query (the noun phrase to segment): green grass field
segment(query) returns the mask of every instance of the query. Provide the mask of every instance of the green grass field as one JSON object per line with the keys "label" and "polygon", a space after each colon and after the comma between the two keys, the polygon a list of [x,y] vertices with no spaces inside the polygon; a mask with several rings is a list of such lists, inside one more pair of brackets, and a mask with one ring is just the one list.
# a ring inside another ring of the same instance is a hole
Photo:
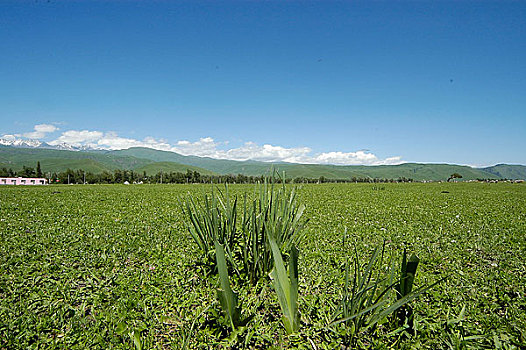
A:
{"label": "green grass field", "polygon": [[[447,276],[445,280],[412,302],[415,312],[415,335],[409,336],[394,332],[387,322],[372,330],[359,335],[359,346],[366,348],[419,348],[436,349],[487,348],[518,349],[526,346],[526,186],[521,184],[334,184],[298,186],[299,200],[307,206],[304,216],[309,219],[300,249],[299,266],[301,323],[299,333],[288,336],[283,328],[278,300],[268,280],[251,290],[235,284],[248,323],[234,332],[224,325],[216,293],[218,276],[204,277],[202,265],[198,264],[198,249],[186,229],[180,203],[190,193],[199,198],[210,189],[210,185],[91,185],[0,188],[0,349],[28,349],[61,348],[67,349],[162,348],[180,349],[185,344],[190,348],[273,348],[338,349],[343,336],[329,326],[343,285],[342,265],[355,251],[342,248],[342,237],[345,227],[363,262],[384,239],[391,258],[399,260],[404,246],[421,258],[414,285],[423,286]],[[230,187],[232,194],[253,193],[252,185],[234,185]]]}

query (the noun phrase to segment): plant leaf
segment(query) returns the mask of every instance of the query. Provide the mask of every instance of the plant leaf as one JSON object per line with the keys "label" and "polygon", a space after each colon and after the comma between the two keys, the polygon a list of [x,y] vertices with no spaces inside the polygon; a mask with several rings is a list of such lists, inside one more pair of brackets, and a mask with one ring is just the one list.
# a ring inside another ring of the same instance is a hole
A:
{"label": "plant leaf", "polygon": [[240,309],[238,306],[238,295],[232,291],[229,280],[226,261],[225,252],[223,246],[219,242],[215,241],[216,254],[216,258],[221,287],[218,291],[218,298],[223,309],[226,314],[232,328],[234,331],[239,323]]}
{"label": "plant leaf", "polygon": [[274,260],[274,268],[270,274],[273,281],[273,285],[278,297],[281,308],[284,315],[283,319],[286,331],[289,334],[299,331],[299,314],[297,302],[298,298],[298,270],[297,266],[298,254],[298,250],[294,245],[291,250],[289,271],[290,269],[290,281],[287,275],[282,256],[278,246],[274,238],[268,235],[268,238]]}

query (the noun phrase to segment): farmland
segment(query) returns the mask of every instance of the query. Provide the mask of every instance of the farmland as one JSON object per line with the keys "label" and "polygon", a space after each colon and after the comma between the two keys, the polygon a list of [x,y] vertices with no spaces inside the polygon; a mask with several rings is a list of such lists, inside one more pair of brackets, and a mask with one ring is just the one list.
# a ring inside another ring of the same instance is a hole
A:
{"label": "farmland", "polygon": [[[288,336],[281,321],[280,307],[269,279],[252,289],[234,283],[233,289],[238,291],[246,324],[233,331],[225,324],[216,294],[219,283],[216,275],[207,276],[199,259],[198,248],[186,228],[181,204],[190,193],[199,200],[211,185],[87,185],[28,187],[2,187],[0,191],[0,349],[25,348],[182,348],[215,348],[219,346],[245,348],[338,348],[342,342],[341,328],[330,327],[344,281],[343,264],[354,256],[354,244],[361,262],[365,262],[375,248],[385,243],[386,255],[398,262],[404,248],[419,255],[420,263],[415,282],[417,287],[443,280],[414,300],[414,335],[399,333],[387,323],[359,335],[358,348],[518,348],[526,346],[526,188],[523,184],[442,183],[410,184],[330,184],[297,186],[298,200],[307,206],[303,216],[309,220],[299,247],[299,305],[301,320],[299,332]],[[231,185],[231,195],[254,192],[253,185]],[[346,228],[349,244],[343,248],[342,237]]]}

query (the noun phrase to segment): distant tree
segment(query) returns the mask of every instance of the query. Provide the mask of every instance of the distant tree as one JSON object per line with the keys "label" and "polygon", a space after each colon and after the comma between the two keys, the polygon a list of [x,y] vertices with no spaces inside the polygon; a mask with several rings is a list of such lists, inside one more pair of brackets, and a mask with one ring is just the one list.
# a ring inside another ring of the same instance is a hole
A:
{"label": "distant tree", "polygon": [[462,178],[462,175],[458,173],[454,173],[452,174],[451,174],[449,178],[448,177],[447,182],[449,182],[453,179],[460,178]]}
{"label": "distant tree", "polygon": [[8,169],[4,167],[0,170],[0,176],[3,177],[8,177],[10,176],[9,173]]}
{"label": "distant tree", "polygon": [[186,183],[191,182],[192,182],[193,174],[193,172],[189,169],[187,169],[185,180]]}
{"label": "distant tree", "polygon": [[33,177],[35,176],[35,172],[34,168],[30,167],[23,166],[22,172],[22,176],[25,177]]}
{"label": "distant tree", "polygon": [[113,178],[114,183],[122,183],[124,182],[123,175],[123,171],[119,169],[116,169],[114,172],[114,180]]}
{"label": "distant tree", "polygon": [[39,178],[41,178],[43,175],[41,170],[41,166],[39,161],[37,161],[36,173],[36,177]]}
{"label": "distant tree", "polygon": [[100,174],[100,182],[103,183],[108,184],[113,183],[114,177],[113,179],[113,174],[105,170]]}
{"label": "distant tree", "polygon": [[71,170],[73,169],[68,168],[65,172],[62,172],[58,174],[58,178],[60,183],[65,184],[73,184],[77,182],[77,180],[75,176],[75,171]]}
{"label": "distant tree", "polygon": [[85,171],[81,169],[77,169],[77,170],[74,174],[75,182],[73,183],[84,183]]}

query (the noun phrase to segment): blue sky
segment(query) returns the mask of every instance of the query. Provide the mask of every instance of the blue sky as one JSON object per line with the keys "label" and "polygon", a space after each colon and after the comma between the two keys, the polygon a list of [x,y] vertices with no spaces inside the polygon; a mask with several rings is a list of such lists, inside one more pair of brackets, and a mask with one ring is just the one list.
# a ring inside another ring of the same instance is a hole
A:
{"label": "blue sky", "polygon": [[0,135],[32,136],[48,142],[64,142],[110,148],[145,146],[191,154],[228,158],[343,164],[387,164],[411,161],[487,165],[499,163],[526,163],[526,2],[426,2],[401,2],[207,1],[4,1],[0,2]]}

